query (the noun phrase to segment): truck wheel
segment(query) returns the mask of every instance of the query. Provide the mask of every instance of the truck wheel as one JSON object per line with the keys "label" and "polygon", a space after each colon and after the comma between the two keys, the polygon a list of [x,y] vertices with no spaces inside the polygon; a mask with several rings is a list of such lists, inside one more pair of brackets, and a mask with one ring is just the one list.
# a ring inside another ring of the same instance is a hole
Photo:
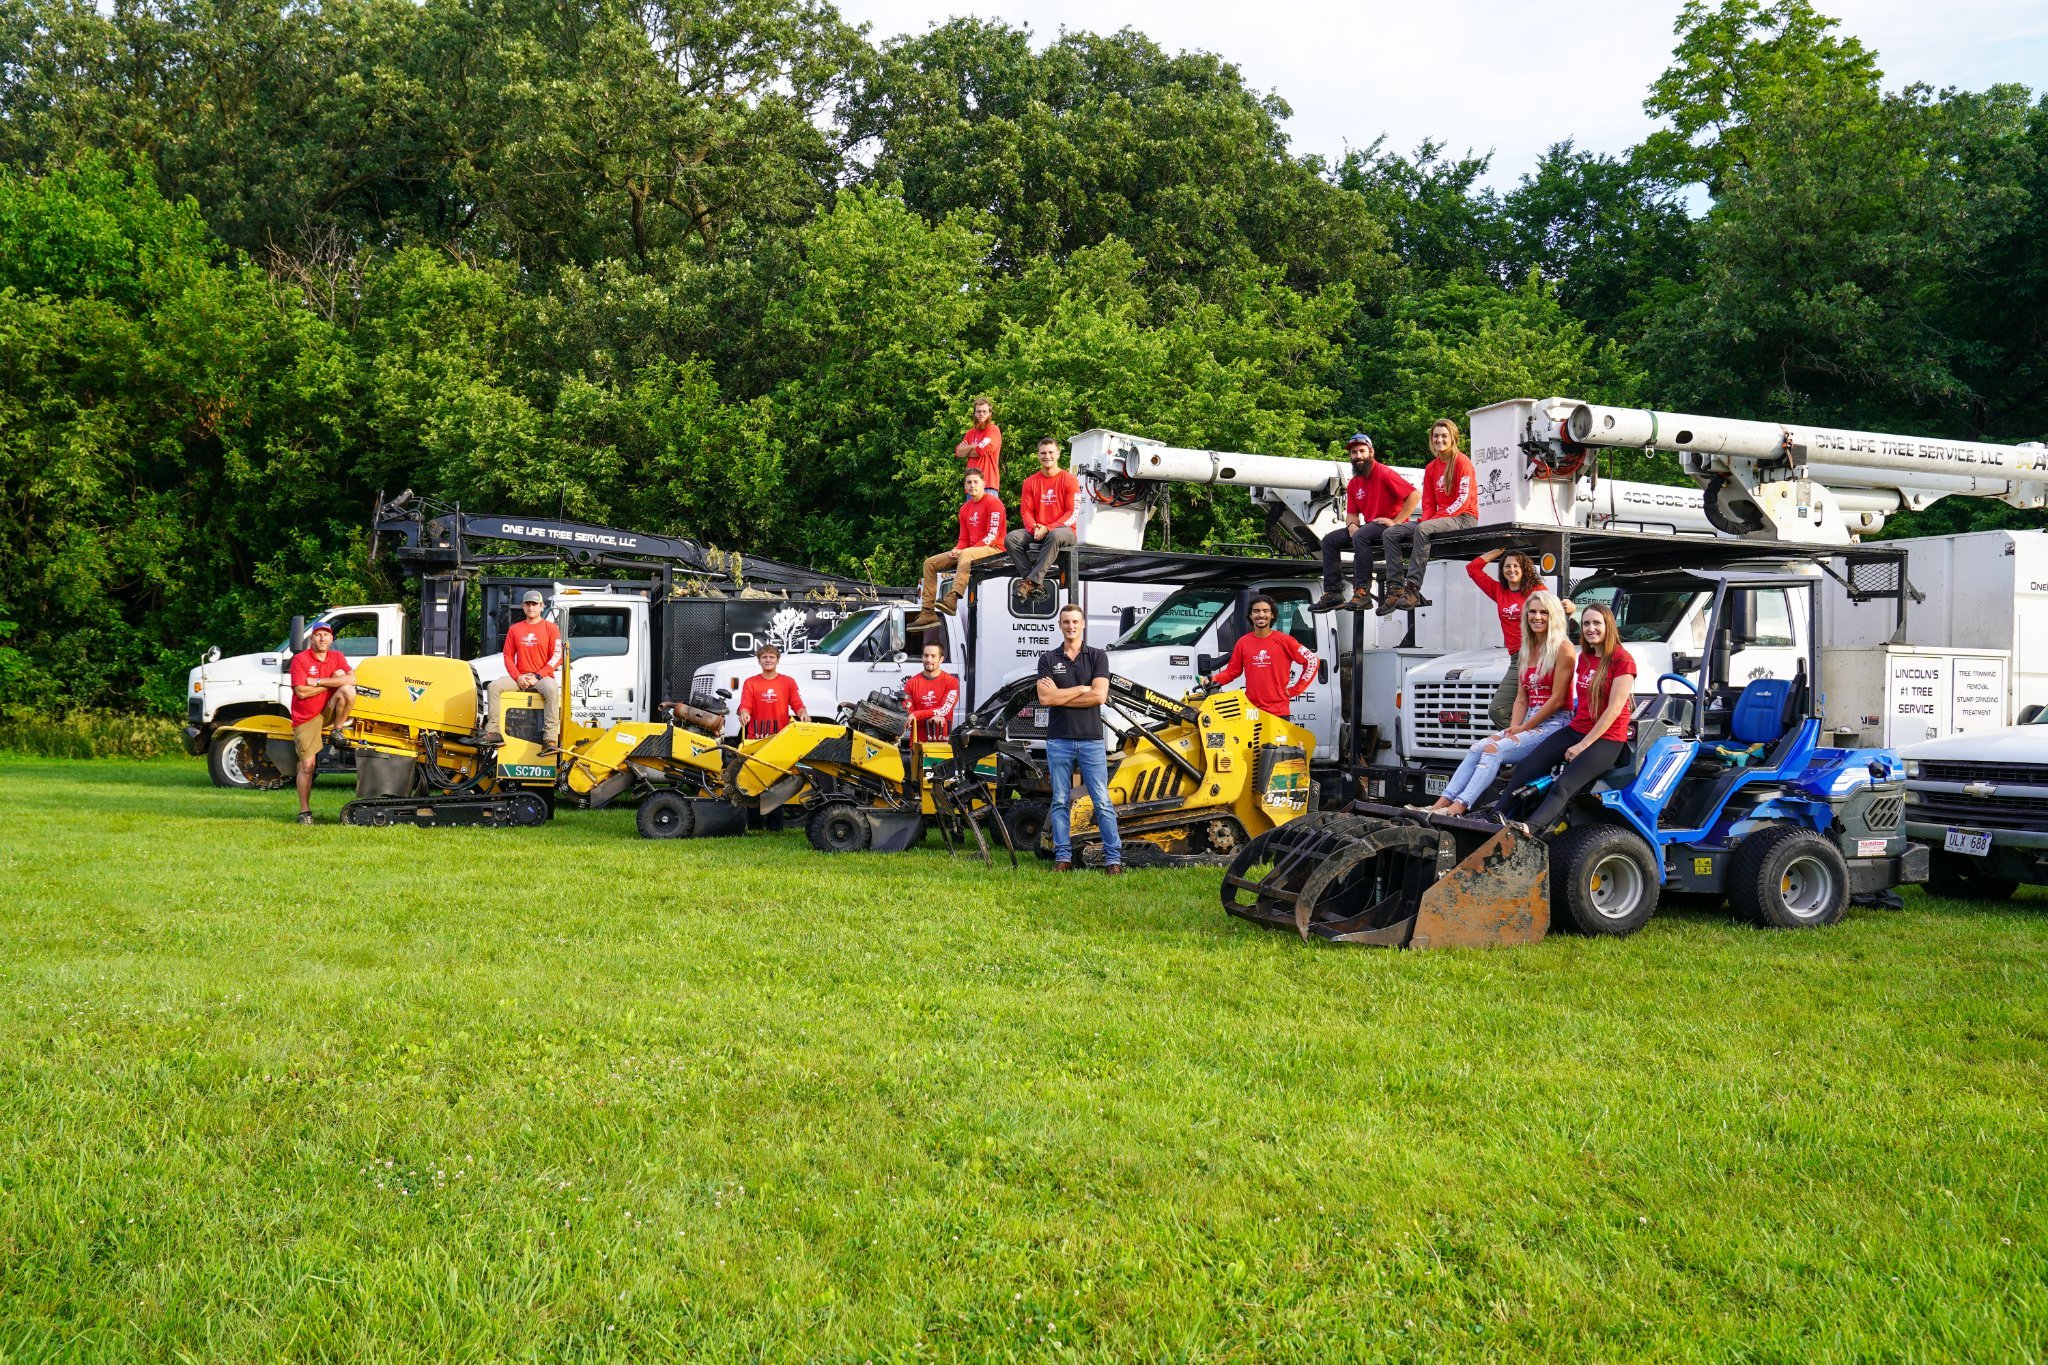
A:
{"label": "truck wheel", "polygon": [[1985,876],[1969,857],[1932,849],[1926,891],[1937,897],[1971,900],[2001,901],[2010,899],[2018,887],[2018,881]]}
{"label": "truck wheel", "polygon": [[1642,839],[1631,831],[1612,824],[1593,824],[1570,829],[1550,844],[1552,924],[1584,935],[1622,937],[1639,930],[1655,912],[1659,889],[1655,857]]}
{"label": "truck wheel", "polygon": [[694,833],[695,813],[689,800],[674,791],[661,791],[649,795],[640,803],[636,816],[636,825],[640,837],[654,839],[688,838]]}
{"label": "truck wheel", "polygon": [[210,779],[216,787],[241,790],[253,790],[277,783],[281,779],[268,757],[264,741],[245,733],[229,733],[215,737],[207,750],[207,766]]}
{"label": "truck wheel", "polygon": [[1727,883],[1730,902],[1737,913],[1765,927],[1796,928],[1830,925],[1839,921],[1848,906],[1848,869],[1843,855],[1831,842],[1808,830],[1795,827],[1777,827],[1752,835],[1736,850]]}
{"label": "truck wheel", "polygon": [[867,850],[871,841],[871,828],[865,812],[858,807],[842,802],[833,802],[820,807],[811,817],[806,826],[807,838],[814,849],[828,853],[857,852]]}

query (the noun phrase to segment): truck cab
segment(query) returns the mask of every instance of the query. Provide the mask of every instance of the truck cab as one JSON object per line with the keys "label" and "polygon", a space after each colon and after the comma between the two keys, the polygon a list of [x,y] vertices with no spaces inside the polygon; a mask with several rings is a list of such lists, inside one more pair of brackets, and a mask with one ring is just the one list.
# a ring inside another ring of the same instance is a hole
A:
{"label": "truck cab", "polygon": [[[597,585],[556,582],[548,589],[549,615],[563,636],[565,662],[561,677],[563,716],[581,725],[601,730],[620,722],[648,719],[653,704],[654,644],[650,621],[651,589],[628,582]],[[470,660],[483,687],[507,674],[501,650]],[[508,613],[503,620],[488,619],[487,638],[500,641],[513,618]],[[496,602],[486,602],[487,618],[504,610]],[[506,608],[515,605],[512,591],[502,593]]]}
{"label": "truck cab", "polygon": [[[293,643],[289,636],[272,649],[224,658],[216,648],[188,673],[186,725],[182,736],[188,754],[207,757],[210,778],[220,787],[245,788],[276,781],[281,775],[267,750],[266,736],[289,741],[290,677]],[[333,606],[306,618],[307,625],[326,623],[335,629],[335,648],[352,660],[403,652],[405,615],[399,604]],[[323,757],[321,771],[346,771],[345,756],[336,755],[331,762]]]}

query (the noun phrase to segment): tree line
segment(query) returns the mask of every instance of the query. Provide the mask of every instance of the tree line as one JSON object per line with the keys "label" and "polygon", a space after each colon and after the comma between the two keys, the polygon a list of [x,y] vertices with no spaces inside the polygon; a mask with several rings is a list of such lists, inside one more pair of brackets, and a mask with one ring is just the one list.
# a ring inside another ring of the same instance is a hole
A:
{"label": "tree line", "polygon": [[[1098,425],[1207,447],[1320,455],[1361,427],[1394,459],[1420,463],[1428,422],[1504,396],[1550,395],[2004,441],[2048,436],[2048,103],[2025,89],[1887,89],[1873,54],[1802,0],[1686,0],[1670,66],[1645,95],[1659,130],[1620,156],[1554,146],[1507,191],[1487,188],[1487,157],[1371,144],[1330,162],[1289,149],[1282,98],[1250,89],[1223,55],[1166,52],[1137,32],[1067,33],[1048,45],[1007,24],[966,19],[877,44],[819,0],[253,0],[0,0],[0,709],[182,705],[183,674],[204,642],[235,650],[273,643],[285,615],[325,601],[392,599],[401,589],[365,557],[373,497],[405,488],[482,509],[605,521],[900,583],[949,525],[958,492],[953,446],[971,395],[994,394],[1012,449]],[[1178,495],[1171,534],[1181,548],[1255,539],[1249,505],[1228,491]],[[1999,505],[1949,502],[1897,524],[1904,530],[2025,522]]]}

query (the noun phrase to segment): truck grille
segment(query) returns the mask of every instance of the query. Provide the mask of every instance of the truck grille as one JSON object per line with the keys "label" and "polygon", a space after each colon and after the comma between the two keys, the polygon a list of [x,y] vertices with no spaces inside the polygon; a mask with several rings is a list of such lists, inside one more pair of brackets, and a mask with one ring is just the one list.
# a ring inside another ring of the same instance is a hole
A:
{"label": "truck grille", "polygon": [[1416,682],[1411,688],[1415,740],[1418,748],[1466,749],[1493,732],[1487,711],[1496,685],[1491,681]]}
{"label": "truck grille", "polygon": [[1926,760],[1919,764],[1920,780],[1932,782],[1957,783],[1985,782],[2014,787],[2032,786],[2048,789],[2048,766],[1935,760]]}

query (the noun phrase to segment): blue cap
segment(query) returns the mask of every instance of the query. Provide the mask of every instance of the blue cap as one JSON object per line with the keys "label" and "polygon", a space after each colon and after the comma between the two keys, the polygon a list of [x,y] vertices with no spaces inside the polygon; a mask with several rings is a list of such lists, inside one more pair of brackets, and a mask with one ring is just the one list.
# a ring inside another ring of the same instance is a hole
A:
{"label": "blue cap", "polygon": [[1369,448],[1373,448],[1374,444],[1370,436],[1362,432],[1354,432],[1345,443],[1347,451],[1350,447],[1362,444]]}
{"label": "blue cap", "polygon": [[306,627],[305,634],[308,639],[315,632],[324,630],[332,634],[336,631],[332,624],[324,620],[317,620]]}

